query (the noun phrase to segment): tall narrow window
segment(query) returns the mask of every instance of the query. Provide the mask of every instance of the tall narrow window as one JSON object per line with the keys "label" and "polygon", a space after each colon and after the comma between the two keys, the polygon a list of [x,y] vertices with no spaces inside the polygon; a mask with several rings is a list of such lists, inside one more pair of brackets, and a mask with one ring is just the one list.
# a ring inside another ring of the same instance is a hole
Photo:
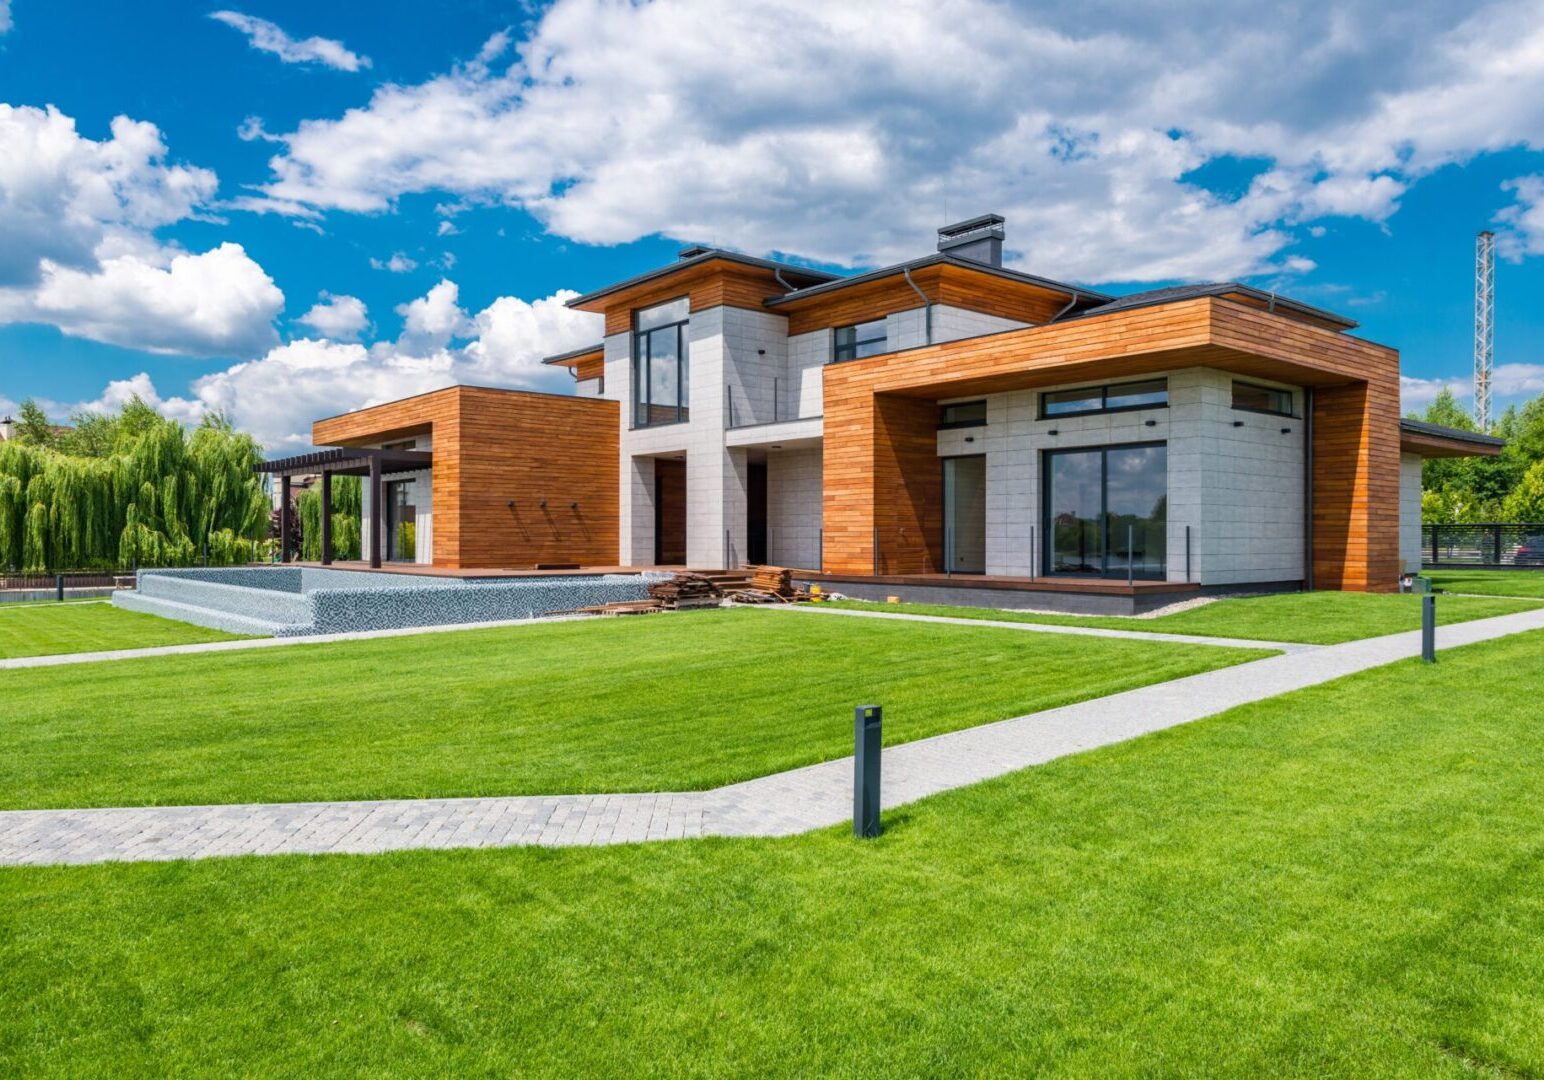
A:
{"label": "tall narrow window", "polygon": [[884,318],[874,321],[835,328],[834,337],[834,360],[838,362],[863,358],[884,353],[887,349],[886,324]]}
{"label": "tall narrow window", "polygon": [[633,386],[634,426],[639,427],[686,422],[689,418],[688,341],[689,300],[685,297],[636,312],[633,354]]}

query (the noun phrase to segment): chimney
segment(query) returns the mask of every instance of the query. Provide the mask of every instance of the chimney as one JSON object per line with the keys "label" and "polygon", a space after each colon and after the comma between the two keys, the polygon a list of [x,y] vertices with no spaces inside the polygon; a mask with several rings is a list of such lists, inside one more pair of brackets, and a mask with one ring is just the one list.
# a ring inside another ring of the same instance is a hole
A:
{"label": "chimney", "polygon": [[1002,265],[1002,250],[1005,220],[1000,214],[988,213],[938,229],[938,250],[950,256],[999,267]]}
{"label": "chimney", "polygon": [[683,261],[703,255],[707,254],[714,249],[704,245],[690,245],[680,248],[677,256],[679,261]]}

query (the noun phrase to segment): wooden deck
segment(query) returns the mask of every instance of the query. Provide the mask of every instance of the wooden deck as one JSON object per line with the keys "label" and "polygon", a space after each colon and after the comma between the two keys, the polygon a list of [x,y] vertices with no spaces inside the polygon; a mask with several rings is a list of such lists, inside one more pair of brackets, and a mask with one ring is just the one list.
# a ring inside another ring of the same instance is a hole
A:
{"label": "wooden deck", "polygon": [[1023,577],[965,574],[859,575],[794,571],[798,580],[820,583],[885,585],[899,587],[934,587],[1025,592],[1062,593],[1105,596],[1146,596],[1196,593],[1200,591],[1199,583],[1186,582],[1139,580],[1129,583],[1124,580],[1089,577]]}

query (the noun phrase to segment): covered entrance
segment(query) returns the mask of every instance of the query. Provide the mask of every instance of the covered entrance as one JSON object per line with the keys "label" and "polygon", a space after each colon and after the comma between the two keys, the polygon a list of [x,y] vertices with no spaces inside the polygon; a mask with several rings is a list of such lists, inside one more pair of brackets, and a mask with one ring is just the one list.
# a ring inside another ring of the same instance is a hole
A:
{"label": "covered entrance", "polygon": [[943,459],[944,552],[946,573],[984,574],[986,569],[986,455],[970,455]]}
{"label": "covered entrance", "polygon": [[1045,491],[1044,514],[1044,572],[1049,575],[1069,575],[1161,580],[1167,576],[1167,448],[1164,442],[1045,452],[1043,472]]}
{"label": "covered entrance", "polygon": [[[412,523],[416,509],[404,502],[400,507],[394,498],[388,508],[385,490],[388,486],[401,489],[401,485],[384,483],[383,475],[429,469],[433,461],[432,452],[346,447],[316,451],[261,463],[254,468],[256,472],[279,476],[281,483],[280,517],[281,561],[289,562],[293,553],[289,544],[291,528],[291,477],[319,475],[321,495],[321,560],[324,566],[333,562],[331,478],[336,475],[368,476],[369,517],[363,526],[368,543],[371,568],[381,568],[384,543],[383,533],[394,534],[397,528],[385,529],[388,520]],[[416,548],[416,539],[409,529],[405,539]],[[387,557],[410,559],[410,554]]]}

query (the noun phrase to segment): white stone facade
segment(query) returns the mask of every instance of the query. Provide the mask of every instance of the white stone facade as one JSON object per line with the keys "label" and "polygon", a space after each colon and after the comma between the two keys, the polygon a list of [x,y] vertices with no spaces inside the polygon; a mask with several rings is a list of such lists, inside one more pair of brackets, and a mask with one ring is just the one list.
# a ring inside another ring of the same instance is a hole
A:
{"label": "white stone facade", "polygon": [[[993,575],[1036,576],[1044,572],[1041,471],[1046,450],[1161,442],[1167,445],[1167,578],[1216,587],[1299,582],[1305,577],[1303,392],[1268,380],[1243,380],[1294,390],[1293,417],[1234,410],[1230,372],[1196,367],[1168,371],[1168,407],[1040,419],[1040,390],[989,395],[985,426],[938,432],[939,456],[980,453],[987,457],[986,572]],[[657,457],[685,458],[687,481],[687,562],[694,566],[738,565],[747,560],[747,473],[750,460],[766,460],[768,480],[768,559],[774,564],[818,568],[821,558],[821,388],[834,337],[829,329],[788,337],[782,315],[722,307],[691,313],[689,329],[689,422],[640,428],[631,426],[631,334],[615,334],[605,340],[604,396],[622,404],[619,563],[644,566],[655,561],[653,460]],[[1025,324],[937,304],[932,313],[934,342],[1008,331]],[[885,317],[891,351],[925,345],[925,315],[920,307]],[[1084,381],[1048,389],[1098,385]]]}
{"label": "white stone facade", "polygon": [[[1020,391],[986,396],[988,423],[980,427],[939,431],[938,449],[940,457],[984,452],[987,458],[987,574],[1034,576],[1044,572],[1041,474],[1045,451],[1159,442],[1167,445],[1167,578],[1172,581],[1187,581],[1187,526],[1190,580],[1209,586],[1301,581],[1304,570],[1304,423],[1299,419],[1234,410],[1231,405],[1233,375],[1213,369],[1185,368],[1163,374],[1168,382],[1168,407],[1040,419],[1040,393],[1093,385],[1099,382],[1072,383],[1039,391]],[[1302,415],[1302,395],[1297,392],[1295,413]]]}

